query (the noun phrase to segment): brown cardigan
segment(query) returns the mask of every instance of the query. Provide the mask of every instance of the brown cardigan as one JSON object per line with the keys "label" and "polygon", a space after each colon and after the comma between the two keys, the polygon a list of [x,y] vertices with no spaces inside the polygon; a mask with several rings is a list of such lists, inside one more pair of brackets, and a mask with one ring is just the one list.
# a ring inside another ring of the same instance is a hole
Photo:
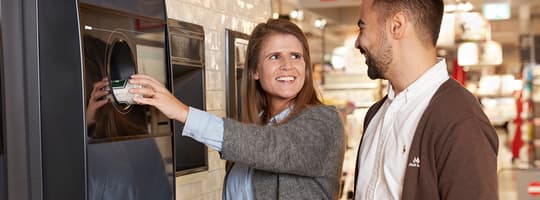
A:
{"label": "brown cardigan", "polygon": [[[421,118],[417,127],[409,154],[402,194],[402,200],[468,200],[498,200],[497,165],[498,137],[475,97],[452,78],[441,85],[432,98]],[[383,103],[387,99],[385,97],[370,108],[367,113],[364,123],[364,131]],[[420,162],[412,161],[418,157]],[[359,173],[357,167],[355,176]],[[355,177],[355,189],[357,181]]]}

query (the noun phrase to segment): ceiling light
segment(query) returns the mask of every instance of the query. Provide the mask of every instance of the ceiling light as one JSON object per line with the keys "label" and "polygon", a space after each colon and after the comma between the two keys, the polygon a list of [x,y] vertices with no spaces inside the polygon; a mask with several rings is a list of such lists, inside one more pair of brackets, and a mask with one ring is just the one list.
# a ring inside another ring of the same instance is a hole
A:
{"label": "ceiling light", "polygon": [[294,10],[292,10],[290,14],[290,16],[292,19],[301,20],[299,21],[303,20],[304,15],[302,10],[296,9]]}
{"label": "ceiling light", "polygon": [[449,5],[445,5],[444,8],[444,12],[454,12],[456,10],[457,6],[454,4],[447,4]]}
{"label": "ceiling light", "polygon": [[278,19],[279,17],[279,13],[273,13],[272,16],[273,19]]}
{"label": "ceiling light", "polygon": [[463,2],[465,3],[461,3],[457,5],[457,9],[460,11],[468,12],[472,10],[473,10],[473,5],[469,2]]}
{"label": "ceiling light", "polygon": [[459,2],[456,4],[448,4],[444,6],[444,12],[450,12],[448,13],[457,12],[468,12],[473,10],[474,6],[470,2],[466,1],[467,2]]}
{"label": "ceiling light", "polygon": [[483,14],[487,20],[499,20],[510,19],[511,17],[511,10],[510,5],[507,1],[506,3],[484,3],[483,10]]}
{"label": "ceiling light", "polygon": [[314,26],[317,28],[322,29],[326,26],[327,22],[325,19],[324,19],[319,18],[314,21]]}

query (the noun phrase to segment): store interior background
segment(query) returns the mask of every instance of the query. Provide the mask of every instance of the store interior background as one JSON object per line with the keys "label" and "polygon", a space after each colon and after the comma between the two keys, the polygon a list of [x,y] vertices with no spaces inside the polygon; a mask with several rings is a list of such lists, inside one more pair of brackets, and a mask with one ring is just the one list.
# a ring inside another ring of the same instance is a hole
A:
{"label": "store interior background", "polygon": [[[460,82],[476,96],[498,133],[500,141],[499,160],[499,186],[500,200],[540,199],[540,105],[540,64],[540,21],[540,0],[445,0],[445,15],[438,44],[438,55],[446,59],[449,73]],[[204,28],[204,95],[207,111],[221,117],[228,117],[228,76],[227,29],[248,35],[256,24],[273,17],[289,19],[300,26],[308,38],[316,81],[326,104],[335,105],[339,110],[346,128],[347,140],[347,149],[343,166],[342,189],[341,200],[350,199],[353,186],[356,153],[362,130],[363,117],[369,106],[385,95],[387,82],[378,80],[370,80],[366,74],[367,69],[364,58],[353,45],[357,32],[356,24],[361,0],[165,0],[167,15],[170,19],[199,25]],[[221,160],[218,152],[208,149],[205,169],[179,174],[175,177],[175,189],[176,199],[221,200],[226,161]],[[38,185],[39,194],[43,188],[32,178],[32,187]],[[0,186],[0,199],[7,193]],[[27,6],[25,12],[33,12],[35,8]],[[7,176],[0,169],[0,181]],[[30,112],[29,122],[38,114]],[[28,142],[31,148],[41,148]],[[60,180],[65,176],[54,176]],[[4,137],[5,142],[10,138]]]}
{"label": "store interior background", "polygon": [[[501,199],[525,199],[538,197],[528,193],[535,190],[524,183],[520,183],[521,172],[531,173],[540,183],[540,176],[534,172],[540,158],[540,144],[535,138],[540,138],[540,121],[534,117],[540,117],[540,104],[534,103],[540,100],[540,79],[535,79],[540,73],[540,67],[536,66],[540,57],[540,0],[445,0],[445,16],[438,45],[438,54],[446,59],[449,73],[464,84],[471,92],[477,96],[490,120],[497,129],[500,137],[501,148],[499,152],[500,190]],[[361,1],[355,0],[324,1],[318,0],[239,0],[233,1],[193,0],[166,0],[168,18],[203,25],[206,37],[206,107],[208,111],[219,116],[226,116],[226,70],[223,64],[226,60],[225,49],[225,28],[248,34],[258,22],[263,22],[270,17],[287,18],[299,25],[305,32],[308,38],[317,81],[326,103],[336,105],[342,113],[348,138],[348,149],[343,167],[343,191],[342,199],[347,199],[347,191],[352,190],[355,154],[361,134],[362,120],[368,106],[385,95],[386,82],[369,80],[366,74],[366,68],[363,57],[353,45],[357,31],[356,24]],[[208,170],[176,177],[176,199],[220,199],[224,174],[225,162],[219,159],[219,153],[208,149]],[[517,132],[522,143],[511,144]],[[512,147],[520,146],[512,155]]]}

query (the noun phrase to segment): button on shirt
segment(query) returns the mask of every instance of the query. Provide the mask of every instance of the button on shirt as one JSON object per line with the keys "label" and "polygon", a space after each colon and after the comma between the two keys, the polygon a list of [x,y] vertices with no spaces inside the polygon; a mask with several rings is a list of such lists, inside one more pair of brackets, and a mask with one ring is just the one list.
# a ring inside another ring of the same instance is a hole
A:
{"label": "button on shirt", "polygon": [[367,127],[359,152],[360,156],[357,164],[358,170],[356,193],[355,200],[378,200],[382,199],[389,200],[399,200],[401,197],[405,172],[409,162],[408,157],[409,151],[417,125],[423,113],[437,89],[449,78],[445,61],[444,59],[438,59],[437,63],[403,91],[397,95],[394,92],[392,85],[389,85],[388,92],[388,97]]}
{"label": "button on shirt", "polygon": [[[217,151],[221,151],[223,140],[224,127],[222,119],[209,113],[199,110],[195,108],[189,107],[189,112],[182,134],[184,136],[188,136],[200,142]],[[238,162],[233,165],[227,177],[225,188],[225,200],[253,200],[254,198],[252,186],[252,181],[253,169],[247,165]],[[274,125],[281,121],[289,115],[292,107],[291,106],[270,119],[269,125]]]}

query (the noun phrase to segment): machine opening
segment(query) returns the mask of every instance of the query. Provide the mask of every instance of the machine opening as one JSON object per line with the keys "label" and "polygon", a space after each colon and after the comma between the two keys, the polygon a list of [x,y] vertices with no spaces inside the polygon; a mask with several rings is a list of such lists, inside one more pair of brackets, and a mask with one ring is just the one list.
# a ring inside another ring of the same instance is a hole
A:
{"label": "machine opening", "polygon": [[129,86],[128,81],[131,75],[135,74],[137,68],[132,51],[128,43],[124,40],[119,39],[112,42],[109,49],[108,60],[109,79],[112,93],[111,94],[114,106],[118,111],[122,113],[128,113],[133,106],[129,102],[122,100],[127,98],[123,96],[131,95],[127,92],[131,87]]}

